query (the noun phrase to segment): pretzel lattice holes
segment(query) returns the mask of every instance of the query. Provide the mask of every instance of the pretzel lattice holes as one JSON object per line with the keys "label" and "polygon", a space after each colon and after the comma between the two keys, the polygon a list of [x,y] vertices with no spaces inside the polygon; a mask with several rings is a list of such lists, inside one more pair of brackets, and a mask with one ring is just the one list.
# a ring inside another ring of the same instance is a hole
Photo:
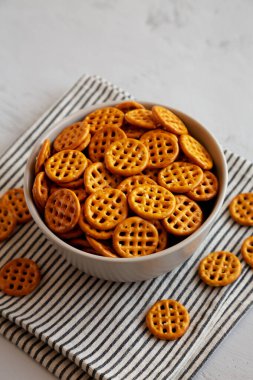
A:
{"label": "pretzel lattice holes", "polygon": [[53,181],[57,183],[65,183],[73,181],[77,179],[81,176],[88,164],[87,159],[83,153],[79,151],[75,150],[63,150],[50,157],[46,162],[45,166],[45,170],[48,177]]}
{"label": "pretzel lattice holes", "polygon": [[142,135],[140,139],[148,149],[150,156],[149,162],[146,168],[163,168],[175,160],[179,152],[178,142],[174,137],[164,131],[160,130],[156,130],[154,131],[150,131]]}
{"label": "pretzel lattice holes", "polygon": [[153,106],[152,109],[152,114],[157,123],[162,124],[163,128],[170,132],[177,134],[178,135],[185,134],[189,133],[185,125],[180,118],[168,109],[164,107],[160,106]]}
{"label": "pretzel lattice holes", "polygon": [[58,152],[62,150],[73,149],[77,148],[88,136],[89,134],[90,127],[86,125],[85,126],[83,122],[77,122],[65,128],[56,138],[53,145],[56,152],[57,151]]}
{"label": "pretzel lattice holes", "polygon": [[84,214],[87,221],[90,224],[95,228],[102,230],[108,230],[113,229],[116,225],[127,217],[128,210],[126,197],[120,190],[116,189],[108,188],[109,189],[98,190],[89,196],[86,200],[84,206]]}
{"label": "pretzel lattice holes", "polygon": [[152,185],[156,185],[156,182],[154,181],[150,178],[141,174],[142,175],[137,175],[129,177],[123,180],[117,187],[120,191],[121,190],[127,197],[133,189],[138,186],[147,184]]}
{"label": "pretzel lattice holes", "polygon": [[201,209],[196,202],[183,195],[176,195],[176,205],[174,210],[172,214],[167,218],[163,219],[163,224],[166,230],[174,235],[181,236],[185,236],[189,235],[199,228],[202,223],[203,218],[203,214]]}
{"label": "pretzel lattice holes", "polygon": [[172,213],[174,209],[176,204],[174,195],[168,190],[160,186],[156,185],[141,185],[143,186],[138,186],[129,194],[128,201],[131,208],[136,214],[144,218],[151,219],[162,219],[168,217]]}
{"label": "pretzel lattice holes", "polygon": [[241,253],[246,263],[253,267],[253,236],[249,236],[249,237],[245,239],[241,248]]}
{"label": "pretzel lattice holes", "polygon": [[113,246],[115,250],[121,257],[128,258],[141,256],[145,256],[151,254],[155,252],[158,244],[158,232],[155,226],[151,223],[145,220],[138,217],[131,217],[126,219],[122,222],[118,224],[114,231],[113,236]]}
{"label": "pretzel lattice holes", "polygon": [[8,262],[1,268],[0,273],[0,289],[5,293],[11,296],[22,296],[26,295],[30,293],[39,285],[41,276],[40,275],[40,271],[36,263],[30,259],[24,258],[19,258]]}
{"label": "pretzel lattice holes", "polygon": [[23,189],[21,188],[14,188],[9,190],[3,195],[2,200],[5,205],[10,208],[14,215],[15,215],[17,222],[21,224],[30,221],[32,217],[27,206],[25,198]]}
{"label": "pretzel lattice holes", "polygon": [[113,107],[108,107],[100,109],[99,109],[91,113],[85,117],[84,121],[84,125],[86,125],[90,127],[90,132],[93,136],[98,130],[104,127],[110,126],[121,127],[123,123],[124,119],[124,113],[118,109]]}
{"label": "pretzel lattice holes", "polygon": [[206,201],[210,200],[215,197],[218,191],[218,181],[216,177],[212,172],[208,171],[204,171],[203,174],[203,178],[199,184],[193,190],[189,191],[186,195],[190,197],[192,199],[196,201]]}
{"label": "pretzel lattice holes", "polygon": [[238,258],[233,253],[224,251],[220,251],[211,253],[207,256],[201,260],[199,267],[199,275],[202,280],[207,284],[211,286],[225,286],[235,281],[239,276],[241,272],[241,264]]}
{"label": "pretzel lattice holes", "polygon": [[212,169],[213,165],[213,161],[211,156],[204,146],[198,141],[196,139],[189,135],[181,135],[179,139],[179,143],[183,152],[191,161],[198,165],[203,169],[208,170]]}
{"label": "pretzel lattice holes", "polygon": [[138,127],[148,129],[154,129],[157,127],[156,126],[152,117],[152,113],[150,110],[142,109],[137,109],[130,111],[125,114],[125,118],[127,122]]}
{"label": "pretzel lattice holes", "polygon": [[158,176],[158,183],[162,186],[173,192],[180,193],[188,192],[196,187],[201,181],[203,177],[203,172],[199,166],[190,163],[184,162],[173,162],[165,168],[161,170]]}
{"label": "pretzel lattice holes", "polygon": [[58,233],[64,233],[68,232],[73,229],[76,225],[80,216],[80,204],[78,199],[75,193],[68,189],[60,189],[51,194],[46,204],[45,211],[45,219],[46,223],[53,232]]}
{"label": "pretzel lattice holes", "polygon": [[15,228],[17,223],[16,218],[13,212],[4,204],[0,202],[0,242],[6,239],[11,235]]}
{"label": "pretzel lattice holes", "polygon": [[84,182],[87,193],[92,193],[100,189],[109,188],[115,188],[120,183],[121,179],[119,176],[114,176],[108,171],[103,163],[99,162],[90,165],[86,170],[84,176]]}
{"label": "pretzel lattice holes", "polygon": [[253,226],[253,193],[241,193],[234,197],[230,204],[229,209],[232,218],[238,223],[242,225],[249,226]]}
{"label": "pretzel lattice holes", "polygon": [[93,162],[102,161],[104,160],[104,155],[107,148],[114,142],[122,139],[127,138],[127,137],[123,130],[117,127],[113,126],[109,126],[101,129],[96,132],[94,136],[93,136],[89,145],[89,156],[90,158]]}
{"label": "pretzel lattice holes", "polygon": [[187,310],[182,304],[175,300],[170,299],[166,300],[161,300],[155,303],[152,307],[147,314],[146,319],[147,326],[152,334],[161,339],[168,340],[174,340],[179,338],[187,331],[190,322],[190,318]]}
{"label": "pretzel lattice holes", "polygon": [[149,158],[149,154],[147,149],[143,143],[137,140],[133,139],[126,138],[112,143],[106,151],[105,156],[105,163],[108,170],[115,174],[118,174],[124,176],[131,176],[140,173],[147,166]]}

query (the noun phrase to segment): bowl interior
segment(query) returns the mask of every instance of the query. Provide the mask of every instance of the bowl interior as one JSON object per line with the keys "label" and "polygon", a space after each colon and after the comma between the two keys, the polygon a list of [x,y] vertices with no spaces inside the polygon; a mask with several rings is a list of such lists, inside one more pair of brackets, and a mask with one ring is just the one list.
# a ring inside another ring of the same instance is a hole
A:
{"label": "bowl interior", "polygon": [[[141,261],[148,261],[153,259],[154,255],[150,255],[142,257],[124,259],[120,258],[108,258],[89,254],[71,246],[56,236],[46,225],[37,210],[33,201],[32,192],[32,186],[34,179],[34,173],[35,159],[42,143],[47,137],[52,142],[59,133],[67,126],[82,119],[88,114],[98,108],[109,106],[113,106],[119,102],[110,102],[86,108],[71,115],[65,118],[60,122],[53,125],[50,128],[35,144],[26,165],[24,179],[24,191],[28,207],[33,218],[37,224],[48,238],[59,247],[72,252],[78,255],[90,257],[95,260],[102,261],[109,261],[113,266],[113,262],[123,262],[126,264],[136,260]],[[181,118],[186,125],[191,135],[201,142],[205,146],[212,156],[215,166],[219,182],[219,192],[212,210],[207,218],[200,228],[191,235],[175,245],[155,254],[157,258],[162,255],[169,255],[189,244],[210,226],[222,205],[225,195],[227,184],[227,167],[225,158],[222,150],[218,142],[212,134],[198,122],[182,112],[172,108],[165,106]],[[136,100],[149,109],[153,106],[153,103]]]}

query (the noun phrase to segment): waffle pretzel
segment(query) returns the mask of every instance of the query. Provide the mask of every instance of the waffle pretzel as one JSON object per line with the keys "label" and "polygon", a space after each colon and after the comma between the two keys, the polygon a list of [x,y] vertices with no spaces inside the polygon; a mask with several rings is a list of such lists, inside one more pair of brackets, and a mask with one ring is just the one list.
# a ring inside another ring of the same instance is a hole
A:
{"label": "waffle pretzel", "polygon": [[241,249],[241,253],[244,260],[244,261],[252,267],[253,267],[253,236],[249,236],[249,237],[245,239],[242,245]]}
{"label": "waffle pretzel", "polygon": [[162,125],[162,127],[168,131],[177,135],[187,134],[189,132],[188,131],[185,125],[182,121],[181,119],[168,109],[164,107],[160,106],[153,106],[152,109],[152,113],[153,117],[157,123]]}
{"label": "waffle pretzel", "polygon": [[129,101],[125,101],[116,105],[115,107],[120,110],[124,113],[126,113],[133,110],[138,109],[144,109],[145,107],[141,104],[137,102],[132,100],[127,100]]}
{"label": "waffle pretzel", "polygon": [[158,175],[160,171],[159,169],[155,169],[147,168],[142,171],[142,173],[143,175],[148,177],[152,179],[154,182],[158,183]]}
{"label": "waffle pretzel", "polygon": [[87,166],[87,159],[83,153],[79,151],[75,150],[64,150],[55,154],[49,158],[46,162],[45,167],[45,171],[50,180],[57,183],[67,183],[78,179],[83,173]]}
{"label": "waffle pretzel", "polygon": [[120,183],[121,179],[119,176],[113,176],[106,168],[104,164],[100,162],[98,162],[91,164],[86,170],[84,176],[84,183],[87,193],[92,193],[100,189],[109,188],[115,188]]}
{"label": "waffle pretzel", "polygon": [[101,256],[107,257],[110,258],[116,258],[118,257],[114,252],[108,243],[103,242],[95,240],[95,239],[89,236],[87,236],[87,240],[90,245],[95,251],[95,252]]}
{"label": "waffle pretzel", "polygon": [[188,311],[182,304],[175,300],[171,299],[165,300],[160,300],[155,303],[148,312],[146,318],[146,323],[149,330],[153,335],[160,339],[167,340],[175,340],[179,338],[184,335],[187,330],[189,326],[190,321],[190,317]]}
{"label": "waffle pretzel", "polygon": [[113,229],[116,225],[127,217],[128,210],[126,198],[124,194],[118,189],[107,188],[102,190],[98,190],[90,195],[86,200],[84,206],[84,215],[88,223],[95,228],[99,230],[109,230]]}
{"label": "waffle pretzel", "polygon": [[91,139],[91,134],[89,133],[86,139],[79,145],[74,149],[80,151],[81,151],[81,152],[87,148],[90,143]]}
{"label": "waffle pretzel", "polygon": [[146,132],[146,129],[130,125],[131,124],[125,123],[122,128],[122,129],[126,135],[127,138],[131,138],[139,140],[142,135]]}
{"label": "waffle pretzel", "polygon": [[200,278],[208,285],[216,287],[219,286],[225,286],[235,281],[239,276],[241,272],[241,264],[239,259],[233,253],[224,251],[220,251],[211,253],[207,256],[202,259],[199,265],[199,270],[198,270]]}
{"label": "waffle pretzel", "polygon": [[218,189],[218,182],[217,178],[212,172],[208,171],[204,171],[203,173],[203,177],[200,183],[193,190],[189,191],[186,195],[190,198],[196,201],[207,201],[212,199],[217,195]]}
{"label": "waffle pretzel", "polygon": [[149,219],[163,219],[171,215],[175,207],[176,203],[174,195],[168,190],[160,186],[156,185],[143,185],[134,188],[128,197],[129,206],[135,213],[141,217]]}
{"label": "waffle pretzel", "polygon": [[13,232],[16,226],[17,221],[15,215],[9,207],[5,203],[1,201],[0,204],[0,242],[1,242],[9,237]]}
{"label": "waffle pretzel", "polygon": [[63,188],[51,194],[47,201],[45,209],[45,221],[48,226],[51,230],[57,234],[67,233],[73,229],[77,225],[80,215],[80,204],[78,198],[72,190],[66,189]]}
{"label": "waffle pretzel", "polygon": [[36,176],[33,186],[32,191],[33,197],[35,202],[38,207],[39,208],[44,209],[49,195],[49,187],[45,172],[39,172]]}
{"label": "waffle pretzel", "polygon": [[68,240],[68,243],[72,246],[84,252],[87,252],[92,254],[97,255],[96,251],[91,247],[86,238],[76,238]]}
{"label": "waffle pretzel", "polygon": [[151,221],[150,221],[156,228],[158,232],[158,245],[156,251],[157,252],[159,252],[165,249],[166,249],[168,242],[168,234],[166,230],[163,226],[161,222],[162,221],[157,220],[153,220]]}
{"label": "waffle pretzel", "polygon": [[171,137],[170,134],[165,132],[161,130],[153,130],[155,131],[150,131],[142,135],[140,139],[148,149],[150,157],[148,163],[147,168],[163,168],[165,167],[175,160],[178,155],[179,151],[178,143],[175,137]]}
{"label": "waffle pretzel", "polygon": [[22,188],[15,188],[8,190],[3,196],[3,202],[9,207],[16,217],[17,223],[21,224],[26,223],[31,220],[31,216],[28,209],[25,199],[24,194],[24,192]]}
{"label": "waffle pretzel", "polygon": [[68,241],[69,244],[72,245],[77,248],[81,248],[82,250],[87,251],[85,250],[91,248],[91,247],[87,239],[85,238],[87,237],[82,237],[84,238],[73,238]]}
{"label": "waffle pretzel", "polygon": [[104,155],[107,148],[115,141],[123,139],[127,137],[123,130],[117,127],[113,126],[108,126],[100,129],[95,133],[91,140],[89,147],[89,155],[90,159],[94,162],[100,161],[104,161]]}
{"label": "waffle pretzel", "polygon": [[189,135],[182,135],[179,139],[179,143],[181,148],[183,152],[190,160],[192,162],[199,166],[203,169],[208,170],[212,169],[213,165],[213,161],[211,156],[204,146],[198,141],[196,139]]}
{"label": "waffle pretzel", "polygon": [[130,111],[125,114],[125,119],[129,124],[146,129],[154,129],[156,128],[156,124],[154,122],[151,111],[146,109],[137,109]]}
{"label": "waffle pretzel", "polygon": [[113,236],[113,246],[118,255],[125,258],[129,258],[149,255],[155,252],[158,244],[158,232],[154,225],[146,220],[135,216],[126,219],[117,225],[114,231]]}
{"label": "waffle pretzel", "polygon": [[117,187],[120,191],[121,190],[127,197],[133,189],[138,186],[147,184],[152,185],[157,185],[155,184],[157,183],[147,176],[140,174],[141,175],[137,175],[125,178]]}
{"label": "waffle pretzel", "polygon": [[106,107],[97,110],[93,112],[86,116],[83,122],[85,126],[89,126],[90,128],[90,132],[93,136],[100,128],[110,126],[120,127],[122,126],[124,119],[124,113],[118,109],[114,107]]}
{"label": "waffle pretzel", "polygon": [[108,231],[99,230],[93,227],[85,220],[84,213],[84,209],[82,208],[81,210],[80,217],[78,222],[81,229],[85,234],[90,236],[96,239],[101,240],[106,240],[112,238],[113,232],[113,230],[106,230]]}
{"label": "waffle pretzel", "polygon": [[90,127],[82,122],[77,122],[63,129],[63,131],[58,135],[54,141],[54,142],[53,146],[56,152],[58,152],[64,150],[71,150],[75,149],[86,140],[89,134]]}
{"label": "waffle pretzel", "polygon": [[[66,188],[72,190],[76,195],[80,203],[81,203],[86,199],[88,194],[87,194],[86,190],[82,187],[81,186],[77,188],[75,187],[68,187],[66,183],[66,186],[60,186],[53,184],[50,187],[50,194],[54,193],[56,191],[61,189],[62,188]],[[82,181],[83,182],[83,179],[81,179]],[[83,183],[81,184],[83,185]]]}
{"label": "waffle pretzel", "polygon": [[242,225],[247,226],[253,226],[253,193],[243,193],[236,195],[231,202],[229,206],[229,208],[230,214],[233,219],[233,220]]}
{"label": "waffle pretzel", "polygon": [[84,235],[83,232],[79,226],[76,226],[75,228],[65,233],[63,233],[57,234],[57,236],[64,240],[76,239],[80,238]]}
{"label": "waffle pretzel", "polygon": [[[66,188],[71,189],[77,189],[83,186],[83,177],[81,177],[77,179],[69,182],[65,182],[63,183],[57,182],[57,186]],[[53,186],[54,185],[50,186],[53,187]],[[56,187],[56,184],[55,185]]]}
{"label": "waffle pretzel", "polygon": [[84,188],[80,187],[81,188],[75,188],[71,189],[76,195],[80,203],[81,204],[87,197],[87,193]]}
{"label": "waffle pretzel", "polygon": [[44,169],[44,164],[46,161],[50,156],[51,150],[50,145],[50,141],[49,139],[45,139],[41,147],[37,157],[36,156],[35,169],[35,175],[36,175],[41,171]]}
{"label": "waffle pretzel", "polygon": [[115,174],[125,176],[129,176],[133,175],[138,174],[147,166],[149,158],[149,154],[147,149],[143,143],[137,140],[133,139],[126,138],[126,139],[119,140],[111,144],[109,148],[106,150],[105,157],[105,164],[108,170]]}
{"label": "waffle pretzel", "polygon": [[187,236],[191,234],[199,228],[202,223],[203,219],[203,214],[201,209],[196,202],[183,195],[176,195],[176,206],[173,212],[170,216],[166,218],[162,221],[165,228],[168,232],[174,235],[179,236]]}
{"label": "waffle pretzel", "polygon": [[193,189],[200,184],[203,178],[203,172],[201,168],[196,165],[186,162],[173,162],[159,172],[158,177],[158,182],[160,185],[173,192],[179,193],[183,193],[188,192]]}
{"label": "waffle pretzel", "polygon": [[0,288],[2,292],[11,296],[24,296],[29,294],[39,285],[41,276],[40,271],[36,263],[30,259],[24,258],[19,258],[8,262],[1,268],[0,273]]}

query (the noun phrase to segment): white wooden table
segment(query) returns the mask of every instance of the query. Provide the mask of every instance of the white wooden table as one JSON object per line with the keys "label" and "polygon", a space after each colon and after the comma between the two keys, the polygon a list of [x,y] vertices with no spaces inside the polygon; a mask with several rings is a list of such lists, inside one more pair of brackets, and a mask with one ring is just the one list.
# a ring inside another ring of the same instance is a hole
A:
{"label": "white wooden table", "polygon": [[[253,61],[253,2],[249,0],[203,0],[156,0],[127,1],[119,0],[36,0],[0,0],[0,151],[4,150],[83,73],[98,74],[126,89],[140,99],[167,103],[190,114],[209,128],[218,138],[222,145],[252,160],[253,156],[253,77],[252,73]],[[219,347],[194,379],[235,379],[253,379],[252,343],[253,337],[253,310],[251,310]],[[0,337],[0,358],[1,378],[15,380],[31,379],[48,380],[53,377],[15,347]]]}

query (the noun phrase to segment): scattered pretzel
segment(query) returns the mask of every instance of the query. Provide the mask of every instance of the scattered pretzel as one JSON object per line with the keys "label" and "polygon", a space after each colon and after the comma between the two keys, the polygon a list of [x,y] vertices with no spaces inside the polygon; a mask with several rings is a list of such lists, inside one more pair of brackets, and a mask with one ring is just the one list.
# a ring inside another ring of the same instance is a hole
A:
{"label": "scattered pretzel", "polygon": [[244,260],[244,261],[252,267],[253,267],[253,236],[249,236],[249,237],[245,239],[242,245],[241,249],[241,253]]}
{"label": "scattered pretzel", "polygon": [[241,272],[241,264],[238,258],[231,252],[220,251],[211,253],[209,255],[202,259],[199,265],[199,275],[202,280],[208,285],[216,287],[219,286],[225,286],[235,281],[239,276]]}
{"label": "scattered pretzel", "polygon": [[8,190],[3,196],[3,202],[9,207],[16,217],[17,223],[21,224],[26,223],[31,220],[31,216],[26,203],[24,195],[24,192],[22,188],[15,188]]}
{"label": "scattered pretzel", "polygon": [[180,338],[187,330],[189,326],[190,320],[189,314],[186,308],[182,304],[177,301],[170,299],[166,300],[161,300],[156,302],[152,307],[147,314],[146,319],[146,323],[148,328],[153,335],[160,339],[167,340],[175,340]]}
{"label": "scattered pretzel", "polygon": [[15,215],[11,209],[3,202],[1,202],[0,205],[0,242],[1,242],[9,237],[13,232],[16,226],[17,222]]}
{"label": "scattered pretzel", "polygon": [[2,292],[11,296],[24,296],[29,294],[39,285],[41,276],[40,271],[36,263],[30,259],[24,258],[19,258],[11,261],[6,264],[1,268],[0,273],[0,288]]}
{"label": "scattered pretzel", "polygon": [[253,226],[253,193],[243,193],[236,195],[231,202],[229,206],[229,208],[230,214],[233,219],[233,220],[242,225],[247,226]]}

